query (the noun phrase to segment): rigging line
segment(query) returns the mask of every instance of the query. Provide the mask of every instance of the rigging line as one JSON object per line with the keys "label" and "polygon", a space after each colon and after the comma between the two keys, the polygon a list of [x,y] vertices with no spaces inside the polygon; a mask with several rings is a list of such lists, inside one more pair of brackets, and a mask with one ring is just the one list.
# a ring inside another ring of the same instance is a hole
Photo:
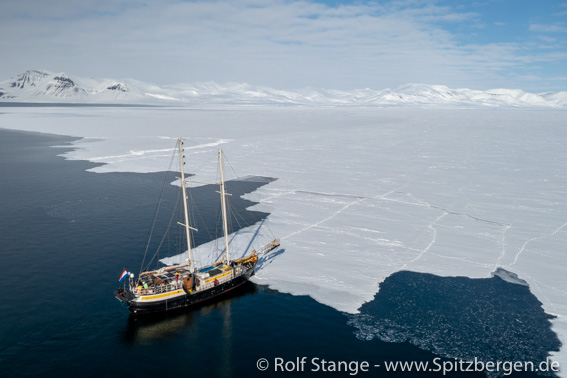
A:
{"label": "rigging line", "polygon": [[[251,224],[246,219],[240,212],[235,209],[239,208],[235,205],[233,207],[231,201],[226,202],[230,207],[231,213],[239,227],[240,228],[250,227],[252,225],[257,223],[257,221]],[[243,210],[243,212],[252,216],[252,211],[249,212],[246,207]],[[242,225],[237,218],[241,218],[240,219],[244,225],[244,227]],[[241,191],[244,192],[243,188],[241,188]],[[239,196],[240,199],[242,199],[242,196]],[[256,204],[252,205],[253,206]]]}
{"label": "rigging line", "polygon": [[[196,202],[192,194],[192,190],[189,190],[189,196],[190,206],[192,210],[191,213],[191,224],[196,225],[197,223],[197,215],[201,222],[198,227],[200,229],[204,228],[207,233],[210,237],[210,234],[205,221],[204,220],[199,209],[195,204],[196,204]],[[195,238],[192,238],[194,247],[196,246],[196,242]],[[196,260],[197,255],[194,259]]]}
{"label": "rigging line", "polygon": [[258,235],[260,235],[260,230],[264,223],[265,223],[265,219],[263,219],[260,223],[249,242],[243,253],[246,254],[247,251],[251,248],[253,243]]}
{"label": "rigging line", "polygon": [[[222,205],[218,206],[216,226],[215,233],[216,236],[214,240],[213,247],[210,253],[210,257],[212,257],[216,263],[218,261],[223,257],[223,252],[225,248],[223,242],[223,247],[220,247],[220,240],[224,238],[224,234],[219,231],[223,228],[222,221]],[[220,182],[220,168],[217,164],[216,169],[216,176],[218,179],[219,184]],[[223,235],[220,238],[219,235]],[[215,257],[215,251],[217,252]]]}
{"label": "rigging line", "polygon": [[[242,195],[238,197],[242,199],[243,196],[247,193],[243,186],[242,182],[239,178],[228,158],[226,158],[228,164],[232,171],[235,176],[235,180],[231,180],[238,188],[241,193],[245,193]],[[246,227],[252,226],[248,222],[238,211],[234,210],[235,217],[235,219],[237,215],[242,220]],[[247,208],[246,206],[242,211],[248,213]],[[257,202],[250,206],[255,206],[253,205],[258,204],[261,202]],[[257,190],[257,188],[253,190]],[[240,223],[239,226],[241,226]],[[253,202],[255,201],[250,201]],[[237,222],[238,224],[238,219]]]}
{"label": "rigging line", "polygon": [[204,162],[202,164],[196,168],[195,169],[195,176],[203,166],[212,160],[215,156],[216,155],[213,155],[211,156]]}
{"label": "rigging line", "polygon": [[[209,158],[204,161],[201,165],[193,169],[194,173],[192,174],[189,175],[191,176],[195,176],[199,173],[200,169],[208,163],[214,158],[216,157],[216,154],[212,154]],[[180,138],[184,143],[185,141],[195,146],[199,145],[198,144],[189,139]],[[191,179],[187,180],[188,183],[191,183]]]}
{"label": "rigging line", "polygon": [[[244,187],[240,178],[233,167],[230,161],[223,151],[223,156],[235,177],[235,179],[230,181],[232,182],[236,185],[237,185],[241,192],[246,194]],[[235,211],[234,210],[234,214],[239,217],[242,220],[246,227],[248,227],[252,225],[248,223],[245,218],[241,216],[239,212]],[[247,212],[246,207],[243,211]],[[239,196],[240,198],[243,196]],[[240,223],[239,226],[241,226]]]}
{"label": "rigging line", "polygon": [[[213,240],[213,238],[201,213],[201,212],[197,206],[191,206],[192,210],[192,214],[194,218],[196,213],[200,220],[202,225],[206,232],[209,237],[210,240]],[[192,194],[192,190],[189,190],[189,194],[191,205],[196,204],[196,202],[193,197]],[[199,228],[201,228],[200,225]]]}
{"label": "rigging line", "polygon": [[[235,184],[236,184],[240,186],[241,192],[244,192],[243,187],[240,180],[238,180],[239,177],[232,165],[230,161],[224,152],[223,153],[224,159],[228,165],[235,176],[237,178],[234,180]],[[272,238],[275,238],[275,235],[267,223],[263,223],[266,218],[262,221],[262,225],[265,225],[268,230],[269,233]],[[241,219],[247,227],[251,226],[238,212],[234,211],[235,215],[241,218]],[[235,219],[237,223],[239,223],[237,219]],[[258,204],[262,202],[257,202]],[[246,209],[243,211],[247,211]]]}
{"label": "rigging line", "polygon": [[223,153],[224,160],[226,160],[226,164],[227,163],[234,174],[237,180],[239,177],[236,173],[230,161],[224,152]]}
{"label": "rigging line", "polygon": [[[241,193],[246,193],[246,191],[233,167],[228,158],[226,158],[227,162],[233,173],[236,179],[232,180],[231,180]],[[238,221],[237,217],[239,217],[242,221],[246,227],[249,227],[250,225],[242,215],[237,211],[235,207],[231,207],[231,213],[235,215],[233,215],[238,225],[238,226],[242,228],[242,225]],[[242,211],[247,212],[246,208],[245,207]],[[238,197],[242,200],[242,195]],[[230,206],[230,201],[229,204]]]}
{"label": "rigging line", "polygon": [[[237,223],[239,229],[235,234],[235,235],[246,228],[250,228],[251,227],[255,224],[260,223],[258,227],[254,232],[253,236],[249,242],[247,246],[241,253],[244,254],[248,251],[253,244],[256,239],[258,235],[261,235],[260,230],[265,222],[266,218],[262,219],[258,222],[258,221],[253,224],[249,224],[238,212],[234,211],[233,213],[235,216],[233,217],[235,222]],[[245,227],[242,226],[238,220],[236,216],[240,217],[244,223]]]}
{"label": "rigging line", "polygon": [[[234,169],[230,161],[226,155],[223,150],[223,161],[227,163],[230,168],[235,177],[234,179],[230,180],[225,180],[225,182],[230,182],[232,186],[233,185],[238,186],[238,188],[240,192],[244,192],[243,186],[242,185],[238,179],[240,179],[239,178]],[[234,211],[232,207],[231,206],[231,202],[228,198],[226,199],[227,209],[231,211],[230,212],[231,217],[229,218],[232,223],[233,214],[239,215],[238,212]]]}
{"label": "rigging line", "polygon": [[[237,213],[239,212],[234,211],[232,206],[230,202],[227,201],[227,209],[230,215],[230,229],[233,230],[234,230],[233,222],[237,222],[236,223],[239,229],[241,229],[243,228],[239,221],[238,222],[237,216],[241,216]],[[242,217],[241,218],[247,226],[248,226]]]}
{"label": "rigging line", "polygon": [[175,154],[176,149],[174,148],[167,172],[164,179],[161,191],[158,202],[154,214],[151,227],[143,257],[138,274],[138,278],[142,271],[147,253],[148,252],[153,233],[156,224],[157,218],[162,201],[163,196],[171,169],[174,160]]}
{"label": "rigging line", "polygon": [[[191,210],[189,215],[190,219],[190,224],[197,227],[197,220],[196,215],[199,211],[198,207],[196,206],[196,202],[193,196],[191,187],[187,187],[188,191],[187,192],[189,201],[188,206]],[[192,251],[192,260],[193,266],[197,267],[201,265],[201,257],[195,248],[196,248],[197,238],[194,231],[190,229],[192,246],[191,245]],[[198,227],[199,231],[201,228],[201,224]],[[182,253],[184,251],[179,251]]]}
{"label": "rigging line", "polygon": [[[271,237],[275,238],[275,234],[272,232],[271,228],[270,228],[268,223],[265,223],[266,226],[271,235]],[[268,217],[264,218],[267,219],[267,218]]]}
{"label": "rigging line", "polygon": [[[239,217],[241,219],[245,226],[246,227],[247,227],[251,226],[241,214],[237,211],[233,211],[234,217],[239,226],[241,226],[240,222],[237,221],[239,220],[235,218]],[[245,207],[244,212],[248,212]],[[256,221],[255,223],[257,223]]]}
{"label": "rigging line", "polygon": [[[247,222],[246,219],[241,216],[238,212],[234,210],[236,206],[232,206],[230,202],[226,205],[228,205],[232,216],[230,217],[231,223],[231,229],[235,230],[232,223],[234,222],[238,225],[238,230],[232,235],[231,242],[235,238],[238,233],[243,230],[252,226],[252,225]],[[254,233],[253,237],[250,241],[247,247],[242,251],[240,251],[242,255],[246,253],[250,248],[258,235],[261,227],[264,222],[264,219],[262,219],[259,227]],[[238,217],[241,219],[244,224],[244,226],[239,222]],[[255,222],[255,224],[259,222]]]}
{"label": "rigging line", "polygon": [[209,258],[213,257],[215,262],[219,260],[222,256],[222,253],[219,255],[215,257],[214,255],[214,251],[218,251],[220,250],[219,243],[219,239],[220,239],[218,235],[220,235],[219,229],[223,227],[221,226],[222,218],[222,214],[220,206],[219,205],[219,210],[217,213],[217,218],[215,226],[215,237],[213,241],[213,247],[209,254]]}
{"label": "rigging line", "polygon": [[156,256],[157,255],[158,255],[162,245],[167,237],[168,237],[171,226],[173,221],[176,216],[176,213],[179,207],[179,199],[181,196],[181,191],[178,191],[178,196],[176,201],[176,205],[173,211],[169,221],[168,226],[165,231],[163,236],[156,250],[149,263],[147,264],[146,269],[149,269]]}
{"label": "rigging line", "polygon": [[[215,227],[215,233],[214,248],[211,252],[211,257],[213,257],[215,262],[219,260],[222,256],[221,246],[219,246],[220,240],[224,235],[219,231],[223,228],[222,221],[222,205],[223,204],[219,203],[217,214],[217,219]],[[216,173],[215,178],[219,184],[220,182],[220,168],[218,164],[216,164]],[[214,257],[214,251],[220,252],[219,256]],[[220,193],[220,188],[219,191]]]}

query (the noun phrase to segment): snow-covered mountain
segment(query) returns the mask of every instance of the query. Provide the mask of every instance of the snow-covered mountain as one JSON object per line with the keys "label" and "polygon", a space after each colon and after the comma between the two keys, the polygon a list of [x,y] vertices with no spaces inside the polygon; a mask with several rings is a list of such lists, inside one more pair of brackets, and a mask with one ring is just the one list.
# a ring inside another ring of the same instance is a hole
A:
{"label": "snow-covered mountain", "polygon": [[212,82],[158,86],[131,79],[118,80],[108,79],[72,78],[63,73],[56,73],[32,70],[0,83],[0,102],[50,102],[73,103],[95,103],[185,105],[198,104],[301,105],[328,106],[405,106],[403,105],[466,107],[532,107],[567,108],[567,92],[534,94],[514,89],[496,89],[484,91],[467,89],[453,89],[439,85],[409,84],[393,89],[376,90],[368,89],[352,90],[348,91],[308,88],[296,91],[287,91],[241,83],[230,83],[220,84]]}
{"label": "snow-covered mountain", "polygon": [[39,102],[102,103],[124,102],[128,103],[143,100],[145,96],[138,91],[130,91],[129,86],[125,83],[112,80],[103,80],[72,78],[63,73],[55,73],[44,71],[30,70],[11,79],[0,83],[0,101],[25,102]]}

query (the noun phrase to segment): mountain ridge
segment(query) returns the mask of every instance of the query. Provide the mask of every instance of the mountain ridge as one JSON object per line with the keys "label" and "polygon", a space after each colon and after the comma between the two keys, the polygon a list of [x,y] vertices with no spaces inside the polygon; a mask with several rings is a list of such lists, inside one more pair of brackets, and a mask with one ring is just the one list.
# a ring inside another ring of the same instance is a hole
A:
{"label": "mountain ridge", "polygon": [[232,82],[220,84],[213,81],[159,86],[132,79],[95,79],[70,76],[64,73],[55,73],[44,70],[30,70],[0,83],[0,102],[27,102],[84,103],[180,105],[215,104],[256,105],[337,106],[415,106],[516,107],[567,108],[567,92],[533,94],[517,89],[508,89],[498,88],[484,91],[463,88],[453,89],[443,85],[431,85],[415,83],[406,84],[394,89],[375,90],[371,89],[341,90],[318,88],[305,88],[294,91],[281,90],[268,87]]}

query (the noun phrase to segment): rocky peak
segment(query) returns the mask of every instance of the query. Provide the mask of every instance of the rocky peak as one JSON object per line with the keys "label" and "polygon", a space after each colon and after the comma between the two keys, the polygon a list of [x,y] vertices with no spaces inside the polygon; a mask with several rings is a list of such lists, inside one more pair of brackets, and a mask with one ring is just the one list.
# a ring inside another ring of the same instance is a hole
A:
{"label": "rocky peak", "polygon": [[38,86],[38,84],[45,80],[49,75],[47,72],[34,70],[29,70],[24,73],[19,75],[11,82],[10,87],[15,88],[23,89],[26,87],[31,87]]}
{"label": "rocky peak", "polygon": [[59,97],[68,97],[74,93],[77,94],[83,93],[86,91],[73,82],[66,74],[61,74],[56,76],[48,82],[44,92],[47,94]]}
{"label": "rocky peak", "polygon": [[124,83],[114,83],[106,88],[107,90],[123,92],[128,92],[129,90]]}

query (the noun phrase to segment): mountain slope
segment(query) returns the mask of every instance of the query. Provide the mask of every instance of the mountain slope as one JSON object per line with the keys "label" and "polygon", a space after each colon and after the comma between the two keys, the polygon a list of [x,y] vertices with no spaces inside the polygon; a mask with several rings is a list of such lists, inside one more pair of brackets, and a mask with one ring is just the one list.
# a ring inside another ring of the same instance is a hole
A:
{"label": "mountain slope", "polygon": [[70,77],[63,73],[32,70],[0,83],[0,102],[34,102],[148,104],[166,105],[215,104],[282,105],[323,106],[425,106],[474,107],[524,107],[567,108],[567,92],[535,94],[512,89],[496,89],[485,91],[466,89],[453,89],[440,85],[409,84],[393,89],[376,90],[366,89],[346,91],[325,89],[307,88],[297,91],[287,91],[241,83],[232,83],[220,84],[212,82],[158,86],[130,79],[119,80]]}
{"label": "mountain slope", "polygon": [[0,82],[0,101],[27,102],[100,103],[121,103],[144,102],[145,96],[136,88],[133,92],[128,84],[112,80],[104,80],[72,78],[63,73],[56,73],[33,70],[21,74],[9,80]]}

